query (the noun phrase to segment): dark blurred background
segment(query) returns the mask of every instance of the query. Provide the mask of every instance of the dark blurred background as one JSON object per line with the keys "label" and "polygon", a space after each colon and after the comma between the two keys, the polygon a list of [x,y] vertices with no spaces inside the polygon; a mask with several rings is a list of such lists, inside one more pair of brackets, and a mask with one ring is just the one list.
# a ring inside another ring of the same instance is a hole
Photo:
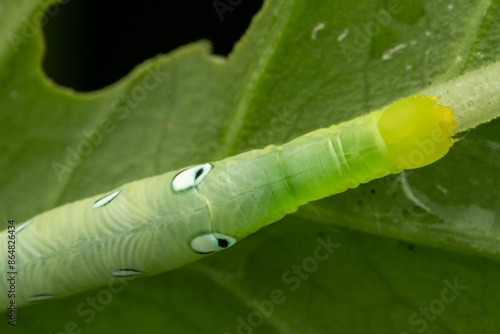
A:
{"label": "dark blurred background", "polygon": [[107,86],[118,80],[143,61],[159,54],[165,54],[183,45],[202,39],[211,40],[214,54],[226,56],[230,53],[234,45],[242,36],[250,24],[252,18],[262,6],[263,0],[233,0],[231,6],[227,0],[153,1],[113,1],[83,0],[64,0],[65,4],[59,4],[49,15],[44,29],[47,48],[43,66],[48,76],[57,83],[81,91],[91,91]]}

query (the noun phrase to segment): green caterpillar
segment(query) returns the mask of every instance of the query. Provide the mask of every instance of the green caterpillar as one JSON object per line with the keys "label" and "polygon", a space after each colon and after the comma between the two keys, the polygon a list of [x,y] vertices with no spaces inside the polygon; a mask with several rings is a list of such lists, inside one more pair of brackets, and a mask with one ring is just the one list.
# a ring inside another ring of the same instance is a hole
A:
{"label": "green caterpillar", "polygon": [[62,206],[38,215],[16,228],[3,231],[0,241],[2,276],[0,282],[0,307],[8,307],[9,275],[7,249],[15,243],[16,261],[16,306],[70,295],[106,284],[113,278],[155,274],[176,268],[200,259],[213,252],[228,248],[244,237],[296,210],[300,205],[354,188],[362,183],[407,169],[425,166],[443,157],[455,141],[451,137],[456,125],[451,109],[437,104],[437,98],[422,96],[412,96],[397,102],[383,109],[341,124],[313,131],[281,146],[272,145],[260,150],[254,150],[222,160],[160,175],[129,183],[109,192]]}

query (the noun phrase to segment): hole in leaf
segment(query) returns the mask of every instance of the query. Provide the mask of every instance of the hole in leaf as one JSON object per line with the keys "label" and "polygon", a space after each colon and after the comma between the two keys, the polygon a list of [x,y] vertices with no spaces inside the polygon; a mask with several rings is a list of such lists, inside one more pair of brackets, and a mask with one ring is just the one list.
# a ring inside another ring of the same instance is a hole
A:
{"label": "hole in leaf", "polygon": [[146,60],[161,54],[165,54],[181,46],[203,39],[212,41],[213,51],[217,55],[227,56],[247,29],[252,18],[262,6],[262,0],[254,1],[232,1],[232,6],[226,0],[164,1],[134,1],[106,2],[94,0],[70,0],[50,8],[46,14],[47,23],[43,26],[47,49],[43,64],[43,68],[49,77],[60,85],[67,86],[79,91],[90,91],[102,88],[115,82],[127,74],[136,66]]}

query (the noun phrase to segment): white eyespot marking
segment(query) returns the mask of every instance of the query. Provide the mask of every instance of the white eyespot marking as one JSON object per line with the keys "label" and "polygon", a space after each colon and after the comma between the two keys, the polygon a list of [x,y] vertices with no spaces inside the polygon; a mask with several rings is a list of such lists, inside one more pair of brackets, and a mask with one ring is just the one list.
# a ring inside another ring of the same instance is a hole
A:
{"label": "white eyespot marking", "polygon": [[112,271],[111,274],[115,277],[128,277],[141,275],[144,273],[142,272],[137,270],[131,269],[117,269],[119,270]]}
{"label": "white eyespot marking", "polygon": [[205,254],[225,249],[230,247],[235,244],[237,240],[229,236],[223,234],[217,233],[210,233],[208,234],[202,235],[195,238],[191,241],[191,246],[193,250],[201,254]]}
{"label": "white eyespot marking", "polygon": [[200,183],[206,176],[210,172],[213,167],[211,164],[207,163],[206,164],[197,166],[186,170],[182,171],[175,176],[172,183],[172,187],[174,191],[180,191],[189,189],[194,187]]}
{"label": "white eyespot marking", "polygon": [[104,206],[111,202],[115,197],[121,193],[121,190],[118,190],[96,201],[92,206],[92,208],[99,208]]}
{"label": "white eyespot marking", "polygon": [[38,295],[34,295],[27,298],[27,301],[30,302],[38,302],[43,301],[54,298],[55,296],[56,295],[48,294],[40,294]]}

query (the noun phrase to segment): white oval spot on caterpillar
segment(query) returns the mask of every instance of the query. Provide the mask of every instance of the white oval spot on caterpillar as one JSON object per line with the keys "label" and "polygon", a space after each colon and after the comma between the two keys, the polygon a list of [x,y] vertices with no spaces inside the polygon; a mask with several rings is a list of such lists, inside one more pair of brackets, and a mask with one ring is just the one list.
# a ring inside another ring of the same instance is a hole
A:
{"label": "white oval spot on caterpillar", "polygon": [[38,295],[34,295],[27,298],[27,301],[30,302],[38,302],[43,301],[54,298],[55,296],[56,295],[48,294],[40,294]]}
{"label": "white oval spot on caterpillar", "polygon": [[32,220],[30,220],[28,221],[24,223],[23,223],[17,227],[16,228],[15,232],[18,233],[25,228],[30,224],[32,223]]}
{"label": "white oval spot on caterpillar", "polygon": [[180,191],[189,189],[194,187],[200,183],[206,176],[210,172],[213,167],[211,164],[207,163],[206,164],[197,166],[186,170],[182,171],[175,176],[172,183],[172,187],[174,191]]}
{"label": "white oval spot on caterpillar", "polygon": [[[17,234],[18,233],[25,228],[34,221],[32,220],[28,220],[30,221],[25,222],[20,225],[15,227],[15,232],[13,233]],[[12,232],[12,230],[7,230],[6,236],[8,237]]]}
{"label": "white oval spot on caterpillar", "polygon": [[131,269],[117,269],[119,270],[112,271],[111,274],[116,277],[128,277],[141,275],[144,273],[142,272],[137,270]]}
{"label": "white oval spot on caterpillar", "polygon": [[237,240],[229,236],[223,234],[217,233],[211,233],[203,235],[194,238],[191,242],[191,246],[193,250],[199,253],[204,254],[213,252],[225,249],[230,247],[235,244]]}
{"label": "white oval spot on caterpillar", "polygon": [[117,195],[121,193],[121,190],[118,190],[96,201],[92,206],[92,208],[99,208],[104,206],[111,202]]}

